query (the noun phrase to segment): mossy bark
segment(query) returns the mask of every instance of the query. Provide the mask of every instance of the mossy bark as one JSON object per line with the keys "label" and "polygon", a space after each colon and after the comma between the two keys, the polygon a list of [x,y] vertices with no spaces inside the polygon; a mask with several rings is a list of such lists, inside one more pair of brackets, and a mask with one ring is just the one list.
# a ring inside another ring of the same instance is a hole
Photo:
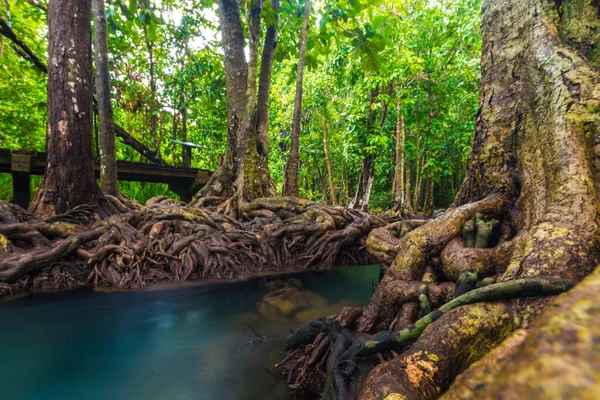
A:
{"label": "mossy bark", "polygon": [[[536,277],[549,277],[579,282],[600,263],[600,75],[598,69],[598,43],[600,36],[600,11],[598,3],[589,1],[486,0],[482,9],[482,74],[476,130],[466,178],[451,208],[442,215],[400,237],[388,227],[373,230],[367,242],[371,252],[389,266],[370,302],[348,325],[363,336],[397,327],[397,321],[417,316],[408,312],[424,293],[432,304],[439,300],[439,288],[472,275],[480,279],[487,275],[499,282]],[[369,374],[358,398],[435,399],[445,391],[458,373],[480,358],[514,329],[528,327],[550,302],[551,298],[532,298],[524,302],[514,301],[473,307],[489,307],[477,316],[464,317],[473,306],[461,307],[434,322],[408,351],[401,354],[385,352],[381,355],[382,363]],[[583,341],[590,349],[599,336],[596,329],[580,324],[576,338],[568,332],[565,324],[553,333],[540,333],[518,345],[516,339],[508,343],[519,348],[523,355],[511,357],[501,350],[492,355],[500,364],[497,374],[473,398],[528,398],[544,392],[543,385],[555,385],[559,393],[587,395],[592,385],[574,385],[556,375],[556,363],[544,361],[544,348],[564,351],[574,364],[593,365],[594,357],[578,350]],[[566,294],[557,300],[565,315],[570,311],[576,319],[578,303],[565,301]],[[486,345],[482,347],[477,344],[478,331],[485,337]],[[534,374],[548,377],[548,383],[535,381]],[[487,221],[480,219],[464,226],[478,214],[484,214]],[[464,383],[457,382],[452,390],[459,394]],[[538,324],[553,316],[551,307]],[[598,309],[586,306],[592,316],[596,319]],[[428,354],[435,354],[442,362],[430,360]]]}
{"label": "mossy bark", "polygon": [[[267,28],[267,35],[265,39],[261,67],[261,74],[257,82],[259,42],[260,44],[262,1],[253,1],[249,3],[248,30],[250,59],[246,62],[244,32],[238,3],[230,0],[219,0],[220,25],[223,37],[224,66],[226,75],[228,120],[227,150],[223,162],[211,177],[209,181],[192,202],[193,206],[209,205],[213,202],[230,201],[222,208],[235,217],[240,208],[257,198],[275,195],[275,189],[267,165],[269,147],[268,142],[268,95],[277,34],[277,17]],[[272,3],[275,8],[277,3]]]}

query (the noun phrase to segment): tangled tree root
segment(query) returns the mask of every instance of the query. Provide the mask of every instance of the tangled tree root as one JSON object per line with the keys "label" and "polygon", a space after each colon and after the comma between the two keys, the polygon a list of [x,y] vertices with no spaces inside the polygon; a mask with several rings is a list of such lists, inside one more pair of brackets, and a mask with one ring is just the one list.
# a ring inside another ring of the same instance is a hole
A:
{"label": "tangled tree root", "polygon": [[[234,219],[214,209],[191,207],[166,197],[152,198],[143,206],[123,196],[116,197],[106,196],[118,213],[102,220],[86,207],[82,207],[45,221],[40,221],[15,206],[0,202],[4,223],[0,225],[0,279],[3,283],[2,293],[13,292],[31,286],[32,278],[41,270],[69,256],[86,262],[90,270],[86,283],[92,286],[108,286],[122,288],[140,288],[157,281],[208,278],[235,278],[270,269],[275,270],[326,269],[336,265],[370,263],[364,244],[369,232],[388,223],[383,218],[354,210],[323,205],[305,200],[286,198],[259,199],[236,211],[240,218]],[[65,280],[56,279],[54,288],[73,287],[73,282],[66,286]],[[217,207],[225,213],[228,207],[222,204]],[[53,275],[48,275],[45,280],[54,280]]]}
{"label": "tangled tree root", "polygon": [[[326,399],[347,398],[380,399],[393,394],[405,398],[435,398],[451,384],[455,376],[503,340],[517,327],[524,326],[548,304],[541,296],[552,296],[569,289],[579,278],[566,270],[537,269],[533,277],[511,277],[510,263],[530,238],[529,232],[512,237],[505,235],[502,240],[492,240],[494,228],[501,229],[495,218],[501,219],[506,202],[502,195],[493,195],[483,200],[450,210],[443,215],[413,229],[402,229],[402,222],[374,230],[368,240],[371,252],[381,259],[389,259],[388,254],[397,254],[367,307],[351,313],[345,310],[344,325],[334,337],[326,327],[315,337],[305,337],[279,366],[289,382],[305,390],[314,390]],[[465,224],[469,229],[470,221],[479,221],[485,238],[478,240],[475,232],[473,248],[467,247],[463,238]],[[530,296],[535,299],[525,308],[516,304],[511,306],[506,300]],[[312,359],[312,369],[302,361]],[[495,238],[502,237],[501,231],[495,231]],[[490,304],[485,302],[500,300],[505,302]],[[496,244],[495,248],[482,248],[490,245]],[[433,306],[440,308],[430,313]],[[325,344],[323,334],[329,338]]]}

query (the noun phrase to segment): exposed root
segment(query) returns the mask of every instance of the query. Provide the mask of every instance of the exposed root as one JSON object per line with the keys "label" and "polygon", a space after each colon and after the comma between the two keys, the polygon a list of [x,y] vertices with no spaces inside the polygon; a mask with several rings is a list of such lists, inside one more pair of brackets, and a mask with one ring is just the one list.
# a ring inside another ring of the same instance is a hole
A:
{"label": "exposed root", "polygon": [[[139,288],[160,280],[181,280],[205,278],[234,278],[265,270],[325,269],[337,265],[366,263],[370,262],[364,250],[366,237],[372,229],[385,225],[387,221],[382,218],[362,212],[327,206],[304,200],[287,198],[260,199],[232,212],[236,201],[227,201],[219,205],[220,212],[204,208],[189,207],[164,196],[150,199],[144,207],[123,196],[115,197],[107,196],[107,200],[120,213],[101,220],[93,216],[89,207],[81,207],[47,221],[35,221],[25,212],[6,203],[0,203],[1,208],[11,211],[2,216],[8,222],[0,225],[0,279],[9,283],[43,268],[70,255],[83,259],[91,268],[87,281],[92,286],[110,286],[122,288]],[[56,288],[63,287],[64,280],[56,280]],[[230,218],[238,213],[240,218]]]}

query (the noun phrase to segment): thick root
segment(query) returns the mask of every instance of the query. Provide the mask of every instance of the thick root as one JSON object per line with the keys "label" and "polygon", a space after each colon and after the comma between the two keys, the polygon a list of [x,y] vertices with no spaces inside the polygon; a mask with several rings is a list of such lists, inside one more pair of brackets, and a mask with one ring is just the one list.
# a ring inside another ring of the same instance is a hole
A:
{"label": "thick root", "polygon": [[[5,209],[11,211],[3,217],[8,222],[0,226],[0,280],[11,282],[33,273],[74,253],[90,265],[91,271],[87,279],[91,286],[109,286],[123,288],[140,288],[157,281],[208,278],[235,278],[270,269],[277,270],[327,269],[335,265],[364,264],[372,262],[364,250],[366,237],[371,230],[385,225],[387,220],[363,212],[328,206],[300,199],[282,198],[259,199],[232,211],[235,201],[220,203],[221,213],[209,209],[190,207],[164,196],[151,199],[143,206],[123,196],[107,196],[107,201],[121,213],[97,221],[90,208],[81,207],[47,221],[32,220],[28,214],[5,203],[0,204]],[[230,217],[239,214],[240,219]]]}
{"label": "thick root", "polygon": [[497,194],[475,203],[471,203],[446,212],[439,217],[424,225],[407,233],[399,242],[396,248],[397,256],[389,269],[359,321],[358,329],[362,332],[369,332],[376,328],[389,325],[402,305],[403,301],[397,298],[399,291],[394,288],[397,282],[420,282],[427,265],[431,258],[438,255],[449,241],[460,235],[465,223],[479,213],[496,215],[500,214],[506,205],[506,199],[501,195]]}
{"label": "thick root", "polygon": [[600,362],[600,267],[572,290],[558,297],[554,301],[534,322],[527,331],[520,330],[458,377],[443,398],[449,399],[524,398],[551,399],[558,398],[596,399],[600,389],[600,379],[598,367]]}
{"label": "thick root", "polygon": [[513,330],[513,319],[508,306],[500,303],[494,304],[483,303],[459,308],[445,315],[435,324],[430,326],[408,351],[401,356],[378,366],[370,373],[361,390],[359,399],[372,400],[388,398],[417,399],[434,399],[450,385],[454,376],[447,371],[460,372],[482,356],[500,342]]}

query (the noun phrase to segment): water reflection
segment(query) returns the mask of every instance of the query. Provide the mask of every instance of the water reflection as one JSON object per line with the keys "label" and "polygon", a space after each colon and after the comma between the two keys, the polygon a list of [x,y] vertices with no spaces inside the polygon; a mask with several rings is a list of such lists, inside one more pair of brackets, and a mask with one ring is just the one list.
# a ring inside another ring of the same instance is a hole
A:
{"label": "water reflection", "polygon": [[269,369],[281,356],[281,341],[269,340],[246,345],[256,338],[249,326],[272,338],[281,338],[292,328],[315,317],[337,312],[345,305],[359,305],[367,302],[371,294],[371,284],[378,274],[378,267],[349,267],[323,273],[296,275],[290,290],[284,291],[284,302],[278,302],[273,290],[273,278],[259,278],[244,282],[157,292],[117,293],[77,293],[37,296],[0,305],[0,341],[4,344],[0,365],[3,399],[268,399],[288,399],[289,395],[284,383]]}

